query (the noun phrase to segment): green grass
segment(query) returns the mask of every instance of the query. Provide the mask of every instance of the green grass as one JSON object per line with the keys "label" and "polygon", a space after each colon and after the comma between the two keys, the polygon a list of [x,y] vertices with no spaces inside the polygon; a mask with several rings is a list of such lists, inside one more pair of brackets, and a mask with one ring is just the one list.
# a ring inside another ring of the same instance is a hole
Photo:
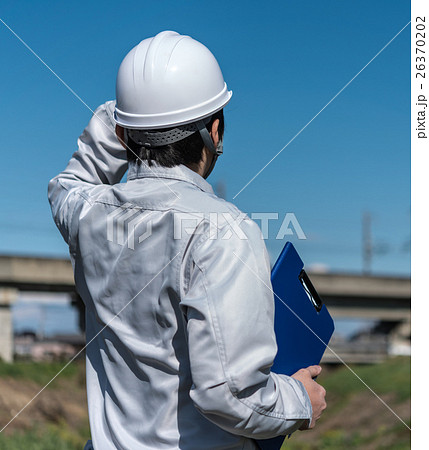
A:
{"label": "green grass", "polygon": [[[344,414],[343,409],[352,397],[368,391],[367,385],[378,395],[388,394],[393,395],[393,403],[397,404],[408,400],[411,395],[411,362],[409,357],[394,357],[379,364],[355,366],[350,367],[360,380],[345,366],[321,375],[317,381],[327,390],[328,406],[321,419]],[[410,432],[405,425],[397,421],[392,420],[392,424],[388,426],[381,426],[363,434],[364,429],[348,429],[347,425],[339,429],[331,429],[324,432],[314,441],[302,439],[299,432],[283,443],[282,450],[341,450],[346,449],[359,450],[369,447],[384,450],[401,450],[410,449]],[[410,420],[406,419],[407,426],[411,427]]]}
{"label": "green grass", "polygon": [[396,357],[387,360],[383,363],[363,366],[352,366],[351,369],[362,380],[359,380],[348,368],[343,367],[324,378],[322,374],[320,378],[320,382],[330,394],[344,398],[349,398],[351,395],[368,389],[365,384],[369,386],[379,395],[394,392],[398,402],[410,398],[411,392],[411,362],[409,357]]}
{"label": "green grass", "polygon": [[[0,434],[0,450],[82,450],[91,433],[86,420],[80,424],[76,422],[72,425],[66,422],[63,417],[53,420],[47,419],[34,422],[32,428],[14,428],[13,431],[9,428]],[[85,389],[85,370],[84,361],[75,361],[65,368],[67,361],[61,362],[42,362],[18,361],[12,364],[0,360],[0,378],[4,379],[13,378],[24,385],[29,382],[34,383],[42,387],[48,383],[62,370],[60,374],[46,388],[57,392],[59,396],[66,388],[68,393],[75,392],[80,395]],[[15,422],[10,427],[16,426]],[[8,420],[7,416],[2,420]]]}
{"label": "green grass", "polygon": [[[311,443],[295,441],[291,438],[283,443],[282,450],[361,450],[366,448],[375,441],[380,442],[377,445],[377,450],[410,450],[410,435],[408,431],[404,431],[404,426],[399,430],[397,426],[390,428],[381,428],[369,436],[363,436],[357,431],[347,432],[343,430],[332,430],[323,434],[317,441]],[[390,443],[382,444],[383,439],[391,437],[392,432],[395,434],[395,443]]]}
{"label": "green grass", "polygon": [[[74,434],[65,424],[55,425],[51,425],[39,427],[24,431],[16,431],[14,434],[6,436],[0,433],[0,450],[82,450],[86,442],[86,438],[79,433]],[[85,435],[90,436],[89,433]]]}
{"label": "green grass", "polygon": [[[379,427],[363,434],[361,429],[350,429],[346,426],[340,429],[329,429],[320,434],[317,439],[308,441],[300,440],[300,433],[294,434],[290,439],[286,439],[282,448],[293,450],[359,450],[369,447],[384,450],[404,450],[410,448],[410,432],[402,423],[392,421],[392,425]],[[90,433],[87,425],[82,424],[82,428],[74,429],[62,421],[57,424],[46,422],[35,425],[32,429],[16,430],[12,433],[0,434],[0,450],[82,450]],[[363,366],[351,366],[352,370],[379,395],[394,394],[394,404],[409,400],[411,393],[411,366],[409,357],[396,357],[379,364]],[[328,409],[324,412],[325,417],[343,414],[342,410],[353,396],[367,391],[367,387],[344,366],[335,370],[322,372],[318,380],[326,389],[328,394]],[[18,362],[10,365],[0,361],[0,377],[11,377],[35,382],[45,386],[67,363],[42,363]],[[58,382],[54,382],[50,387],[64,389],[61,379],[66,377],[67,389],[84,389],[84,366],[83,361],[71,363],[60,375]],[[407,425],[411,425],[407,418]]]}
{"label": "green grass", "polygon": [[[30,380],[42,385],[45,385],[66,366],[67,362],[43,362],[37,363],[29,361],[20,361],[13,363],[7,363],[0,360],[0,378],[10,377],[23,380]],[[80,362],[74,362],[61,372],[60,377],[63,378],[69,378],[78,376],[82,372],[83,364]]]}

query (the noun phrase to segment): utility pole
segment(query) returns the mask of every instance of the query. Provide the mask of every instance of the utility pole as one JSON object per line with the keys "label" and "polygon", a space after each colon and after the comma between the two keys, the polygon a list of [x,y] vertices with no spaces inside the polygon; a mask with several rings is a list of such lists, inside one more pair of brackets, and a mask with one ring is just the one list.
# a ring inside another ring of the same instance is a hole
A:
{"label": "utility pole", "polygon": [[371,230],[371,213],[365,211],[362,216],[362,246],[363,268],[363,273],[367,275],[371,274],[371,268],[373,252],[373,248]]}

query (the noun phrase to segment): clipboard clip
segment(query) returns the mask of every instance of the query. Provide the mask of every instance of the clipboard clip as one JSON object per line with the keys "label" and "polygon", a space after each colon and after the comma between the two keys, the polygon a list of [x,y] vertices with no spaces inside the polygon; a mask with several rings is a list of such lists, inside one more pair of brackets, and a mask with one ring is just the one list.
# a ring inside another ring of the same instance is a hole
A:
{"label": "clipboard clip", "polygon": [[309,299],[317,312],[321,311],[323,304],[322,300],[318,294],[316,290],[312,284],[307,274],[303,268],[298,277]]}

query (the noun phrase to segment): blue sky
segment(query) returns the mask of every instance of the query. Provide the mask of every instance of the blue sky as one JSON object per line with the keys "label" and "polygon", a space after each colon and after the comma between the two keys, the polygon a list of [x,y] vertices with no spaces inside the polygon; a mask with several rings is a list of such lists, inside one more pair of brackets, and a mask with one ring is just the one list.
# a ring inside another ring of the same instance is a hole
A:
{"label": "blue sky", "polygon": [[[209,180],[214,185],[220,181],[226,184],[226,197],[246,213],[277,212],[281,220],[289,212],[293,212],[306,235],[306,240],[291,239],[308,266],[322,265],[334,271],[359,272],[362,268],[362,213],[371,212],[374,244],[387,246],[387,253],[374,255],[373,273],[406,275],[411,272],[408,244],[410,237],[410,31],[409,26],[325,108],[280,155],[233,200],[234,196],[410,21],[410,3],[406,1],[348,1],[208,2],[197,1],[73,2],[2,2],[0,18],[20,36],[92,109],[115,96],[115,78],[120,62],[129,50],[141,40],[168,28],[186,34],[204,43],[217,57],[228,86],[235,94],[225,110],[226,122],[224,153]],[[1,180],[0,253],[67,256],[68,250],[52,220],[46,194],[47,182],[65,167],[76,146],[76,140],[89,120],[92,113],[0,22],[1,135],[2,175]],[[274,240],[282,220],[271,223],[267,246],[274,260],[286,241]]]}

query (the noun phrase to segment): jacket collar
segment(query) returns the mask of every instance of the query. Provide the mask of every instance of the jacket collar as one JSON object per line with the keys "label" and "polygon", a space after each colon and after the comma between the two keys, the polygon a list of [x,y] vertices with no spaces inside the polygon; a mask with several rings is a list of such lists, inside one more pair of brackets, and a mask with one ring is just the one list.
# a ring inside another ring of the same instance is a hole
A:
{"label": "jacket collar", "polygon": [[187,182],[194,185],[204,192],[214,193],[212,186],[201,176],[184,165],[180,165],[170,168],[161,166],[156,163],[154,163],[149,167],[146,161],[142,161],[139,165],[135,162],[129,162],[127,181],[143,178],[162,178],[173,179]]}

